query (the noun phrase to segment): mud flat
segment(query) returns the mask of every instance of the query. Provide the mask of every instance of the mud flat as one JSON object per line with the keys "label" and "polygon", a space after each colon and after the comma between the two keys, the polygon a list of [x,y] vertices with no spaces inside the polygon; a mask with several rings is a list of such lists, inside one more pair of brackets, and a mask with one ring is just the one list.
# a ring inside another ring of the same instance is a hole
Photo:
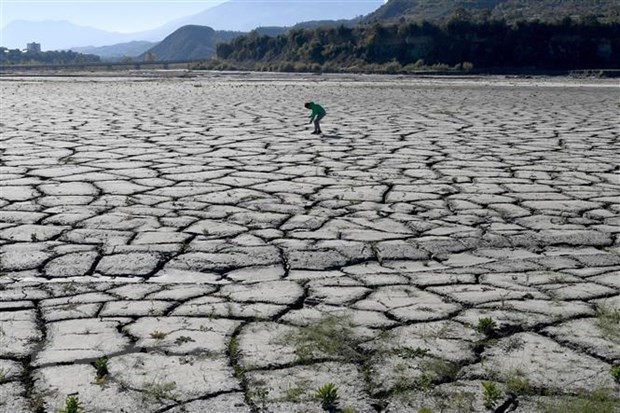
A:
{"label": "mud flat", "polygon": [[[618,411],[620,392],[620,206],[618,84],[601,80],[485,78],[466,79],[187,73],[182,76],[80,77],[1,78],[0,205],[0,412],[56,412],[75,396],[88,412],[287,412],[461,412],[503,411],[518,404],[517,412]],[[305,100],[321,101],[328,111],[321,136],[312,135]],[[336,386],[337,403],[330,399],[329,382]]]}

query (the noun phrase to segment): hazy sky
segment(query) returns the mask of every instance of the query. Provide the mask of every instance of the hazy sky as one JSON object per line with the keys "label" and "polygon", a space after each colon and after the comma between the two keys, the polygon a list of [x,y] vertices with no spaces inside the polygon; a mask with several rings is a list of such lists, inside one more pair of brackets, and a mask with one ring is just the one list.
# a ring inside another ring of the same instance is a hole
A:
{"label": "hazy sky", "polygon": [[89,26],[110,31],[127,32],[136,32],[156,28],[172,20],[192,15],[223,2],[224,0],[121,0],[96,0],[92,1],[74,0],[0,0],[0,27],[4,27],[13,20],[28,20],[32,21],[53,20],[66,20],[78,25]]}

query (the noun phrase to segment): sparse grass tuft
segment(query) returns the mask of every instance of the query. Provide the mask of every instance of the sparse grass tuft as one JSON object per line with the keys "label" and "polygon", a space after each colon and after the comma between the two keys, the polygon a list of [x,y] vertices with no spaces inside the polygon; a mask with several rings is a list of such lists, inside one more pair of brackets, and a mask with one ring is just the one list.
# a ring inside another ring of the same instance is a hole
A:
{"label": "sparse grass tuft", "polygon": [[338,388],[332,383],[327,383],[318,389],[317,388],[316,397],[321,403],[322,408],[326,411],[330,412],[334,412],[337,407],[339,401]]}
{"label": "sparse grass tuft", "polygon": [[363,359],[363,355],[358,348],[360,341],[354,334],[352,325],[349,317],[328,316],[317,323],[302,328],[297,332],[287,334],[282,338],[287,342],[292,342],[295,347],[295,352],[300,361],[307,361],[313,356],[321,353],[330,356],[341,358],[347,361],[355,362]]}
{"label": "sparse grass tuft", "polygon": [[528,379],[524,377],[524,374],[520,371],[515,369],[510,371],[505,381],[507,391],[514,394],[518,396],[529,395],[533,393],[531,385]]}
{"label": "sparse grass tuft", "polygon": [[254,383],[254,387],[248,392],[250,399],[255,402],[258,401],[262,404],[263,409],[265,410],[268,398],[269,389],[265,386],[266,382],[262,380],[259,380]]}
{"label": "sparse grass tuft", "polygon": [[194,342],[196,341],[192,338],[188,336],[180,336],[175,340],[175,344],[180,345],[190,342]]}
{"label": "sparse grass tuft", "polygon": [[107,376],[109,374],[108,367],[107,365],[108,361],[107,357],[101,357],[95,361],[94,365],[96,369],[96,383],[99,384],[104,384]]}
{"label": "sparse grass tuft", "polygon": [[65,407],[60,409],[58,413],[80,413],[84,412],[84,410],[82,404],[79,399],[78,396],[68,396],[65,400]]}
{"label": "sparse grass tuft", "polygon": [[301,397],[304,395],[305,391],[302,387],[289,387],[286,392],[286,396],[285,400],[291,402],[297,402],[301,401]]}
{"label": "sparse grass tuft", "polygon": [[409,359],[418,358],[422,358],[428,354],[430,349],[423,349],[419,347],[414,349],[410,347],[402,347],[395,350],[396,354],[402,358]]}
{"label": "sparse grass tuft", "polygon": [[167,333],[156,330],[150,333],[151,338],[158,340],[160,340],[166,337],[167,335]]}
{"label": "sparse grass tuft", "polygon": [[476,330],[483,334],[488,338],[495,336],[497,326],[494,320],[490,317],[479,318]]}
{"label": "sparse grass tuft", "polygon": [[502,396],[502,392],[499,390],[494,382],[486,381],[482,381],[483,393],[483,399],[485,408],[490,409],[495,408],[498,402]]}
{"label": "sparse grass tuft", "polygon": [[153,381],[153,382],[147,384],[144,390],[146,398],[154,399],[159,402],[166,400],[176,400],[176,395],[173,393],[176,388],[176,382],[157,382]]}
{"label": "sparse grass tuft", "polygon": [[458,364],[438,358],[425,358],[420,364],[420,369],[431,378],[433,382],[450,382],[455,380],[460,370]]}
{"label": "sparse grass tuft", "polygon": [[613,366],[610,370],[610,372],[616,383],[620,383],[620,365],[616,365],[618,366]]}
{"label": "sparse grass tuft", "polygon": [[539,402],[537,407],[539,412],[544,413],[617,413],[620,409],[620,399],[616,397],[612,396],[612,391],[604,389],[600,389],[590,394],[579,396],[566,396],[550,401]]}
{"label": "sparse grass tuft", "polygon": [[597,319],[595,324],[599,329],[604,337],[608,339],[616,340],[620,339],[620,308],[615,308],[609,305],[603,304],[597,305]]}

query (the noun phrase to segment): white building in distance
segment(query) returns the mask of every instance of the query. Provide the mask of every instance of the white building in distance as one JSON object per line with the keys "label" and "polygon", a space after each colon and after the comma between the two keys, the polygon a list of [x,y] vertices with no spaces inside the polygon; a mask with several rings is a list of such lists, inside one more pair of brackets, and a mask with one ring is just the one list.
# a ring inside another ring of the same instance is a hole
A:
{"label": "white building in distance", "polygon": [[27,43],[27,52],[36,53],[40,53],[41,51],[41,44],[39,43],[34,42],[30,43]]}

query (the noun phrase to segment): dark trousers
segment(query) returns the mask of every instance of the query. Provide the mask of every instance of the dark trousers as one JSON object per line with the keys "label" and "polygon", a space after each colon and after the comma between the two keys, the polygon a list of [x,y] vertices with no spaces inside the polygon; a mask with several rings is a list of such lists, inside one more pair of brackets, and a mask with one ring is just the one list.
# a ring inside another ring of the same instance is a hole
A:
{"label": "dark trousers", "polygon": [[326,115],[319,115],[315,118],[314,122],[315,132],[319,132],[321,131],[320,124],[320,120]]}

